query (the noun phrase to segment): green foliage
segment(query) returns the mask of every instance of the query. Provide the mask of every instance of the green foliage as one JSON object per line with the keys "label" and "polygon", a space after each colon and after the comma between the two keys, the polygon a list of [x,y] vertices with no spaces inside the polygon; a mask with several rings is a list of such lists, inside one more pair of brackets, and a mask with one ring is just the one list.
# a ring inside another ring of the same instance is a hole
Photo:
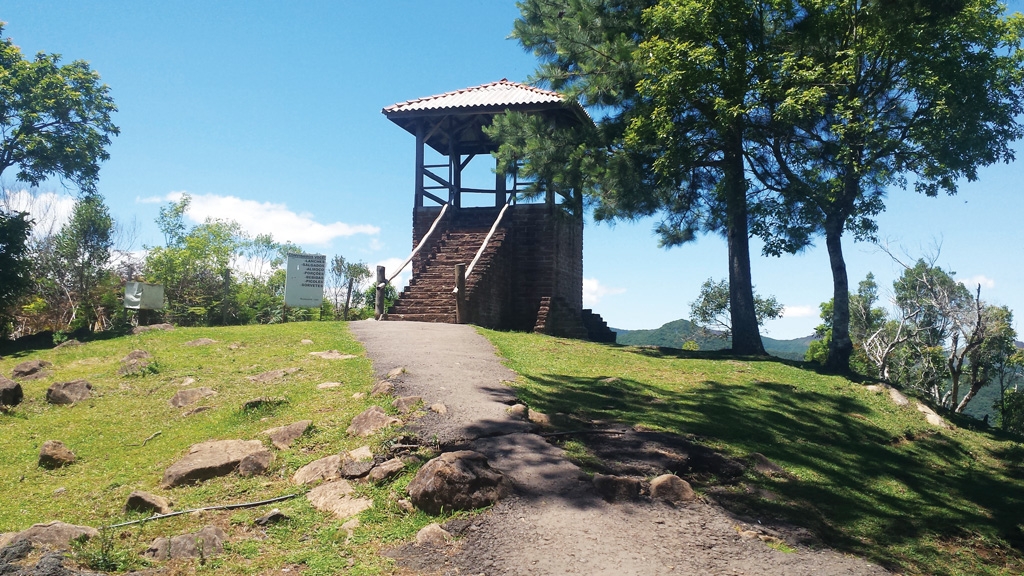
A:
{"label": "green foliage", "polygon": [[32,224],[26,212],[8,213],[0,208],[0,270],[4,270],[0,277],[0,339],[5,338],[11,333],[15,304],[31,287],[30,261],[28,255],[27,243]]}
{"label": "green foliage", "polygon": [[[363,296],[365,304],[364,310],[368,317],[373,317],[376,299],[376,287],[371,284],[364,292]],[[399,294],[394,285],[388,282],[384,288],[384,305],[385,311],[390,309],[398,298]]]}
{"label": "green foliage", "polygon": [[[341,319],[349,320],[350,309],[361,307],[365,298],[364,292],[359,289],[362,284],[371,277],[372,273],[365,262],[354,262],[348,261],[341,255],[335,255],[332,261],[330,269],[331,283],[335,293],[334,309],[341,309]],[[340,297],[344,293],[344,300]]]}
{"label": "green foliage", "polygon": [[1000,408],[1002,412],[1000,422],[1000,426],[1005,430],[1019,435],[1024,436],[1024,390],[1005,390]]}
{"label": "green foliage", "polygon": [[[40,53],[30,60],[26,60],[11,38],[0,38],[0,174],[14,166],[18,166],[17,179],[35,186],[52,175],[69,179],[87,194],[95,191],[100,162],[109,158],[106,148],[110,143],[110,136],[120,133],[109,117],[117,109],[106,85],[102,84],[98,74],[82,59],[61,66],[60,55]],[[0,36],[4,30],[0,22]]]}
{"label": "green foliage", "polygon": [[[726,339],[731,337],[730,293],[728,281],[724,279],[717,281],[709,277],[702,285],[697,299],[690,304],[691,314],[690,318],[693,323],[702,326],[705,332]],[[754,293],[754,302],[758,327],[763,325],[764,321],[778,318],[782,316],[783,306],[772,296],[764,298]]]}

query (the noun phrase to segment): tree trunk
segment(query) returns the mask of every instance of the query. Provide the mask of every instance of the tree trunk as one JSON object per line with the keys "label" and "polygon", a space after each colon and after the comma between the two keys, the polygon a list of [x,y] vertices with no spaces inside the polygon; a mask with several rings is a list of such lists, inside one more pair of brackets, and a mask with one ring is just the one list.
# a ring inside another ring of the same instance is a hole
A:
{"label": "tree trunk", "polygon": [[735,128],[724,151],[724,190],[727,216],[726,227],[729,262],[730,311],[732,328],[732,351],[737,354],[748,355],[764,355],[765,351],[759,333],[754,300],[749,251],[748,211],[746,194],[747,188],[742,153],[742,133]]}
{"label": "tree trunk", "polygon": [[832,335],[825,367],[829,372],[843,374],[850,372],[849,363],[853,348],[853,344],[850,335],[849,281],[842,249],[841,237],[844,223],[842,218],[825,217],[826,244],[829,255],[834,287],[833,305]]}

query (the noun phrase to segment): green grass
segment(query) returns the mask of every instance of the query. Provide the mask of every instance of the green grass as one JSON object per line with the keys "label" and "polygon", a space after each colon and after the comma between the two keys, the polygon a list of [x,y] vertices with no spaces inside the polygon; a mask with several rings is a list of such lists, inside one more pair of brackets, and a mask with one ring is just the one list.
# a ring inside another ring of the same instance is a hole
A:
{"label": "green grass", "polygon": [[[737,458],[758,451],[787,470],[793,479],[773,479],[750,474],[742,480],[781,496],[773,502],[738,487],[719,499],[732,510],[767,520],[775,519],[808,527],[831,547],[863,556],[903,573],[949,575],[1015,575],[1024,571],[1024,448],[1019,440],[992,431],[936,430],[912,407],[902,408],[844,378],[821,375],[795,362],[731,357],[719,354],[593,344],[529,334],[483,331],[520,377],[517,385],[520,398],[530,407],[550,414],[561,413],[677,433]],[[588,462],[585,446],[569,444],[569,453]],[[599,381],[609,376],[620,379],[607,384]]]}
{"label": "green grass", "polygon": [[[391,411],[386,398],[353,400],[354,392],[368,392],[373,383],[372,365],[343,323],[305,322],[268,326],[181,329],[97,341],[62,349],[21,352],[0,359],[0,373],[8,374],[21,361],[38,358],[54,363],[50,377],[22,383],[26,401],[8,413],[0,414],[0,532],[14,531],[54,519],[97,527],[136,518],[122,512],[128,493],[140,489],[169,497],[177,510],[260,500],[302,491],[288,481],[297,468],[315,459],[368,443],[377,452],[387,439],[386,432],[367,440],[350,438],[344,432],[352,417],[376,402]],[[380,547],[410,539],[420,527],[434,520],[422,513],[406,514],[394,504],[415,471],[411,468],[397,479],[381,486],[357,485],[357,490],[373,498],[376,507],[359,515],[363,524],[350,539],[338,520],[313,510],[303,497],[257,508],[188,515],[116,529],[111,540],[98,539],[79,549],[78,558],[89,565],[127,569],[146,565],[138,556],[154,538],[194,531],[213,523],[228,532],[231,542],[224,556],[174,566],[175,574],[211,570],[226,574],[249,574],[273,571],[290,564],[304,565],[305,574],[391,574],[394,562],[379,555]],[[289,450],[279,452],[268,474],[251,478],[231,476],[164,491],[158,488],[164,469],[184,455],[191,444],[216,439],[259,439],[269,446],[264,430],[304,419],[313,420],[313,428]],[[45,391],[53,383],[81,378],[93,383],[93,398],[70,407],[46,404]],[[214,408],[187,417],[167,403],[187,376],[196,380],[190,387],[208,386],[219,393],[196,403]],[[36,466],[40,444],[50,439],[63,441],[78,457],[76,464],[52,472]],[[119,360],[136,348],[153,353],[158,371],[141,376],[118,377]],[[274,507],[280,508],[291,520],[266,528],[266,540],[252,521]],[[299,367],[301,371],[264,385],[249,381],[248,377],[273,369]],[[285,398],[286,404],[243,413],[243,402],[261,396]],[[361,357],[348,360],[323,360],[308,353],[331,349]],[[214,344],[189,348],[185,342],[204,337],[218,341]],[[317,384],[328,381],[341,382],[341,387],[319,391]],[[313,345],[299,344],[308,337]]]}

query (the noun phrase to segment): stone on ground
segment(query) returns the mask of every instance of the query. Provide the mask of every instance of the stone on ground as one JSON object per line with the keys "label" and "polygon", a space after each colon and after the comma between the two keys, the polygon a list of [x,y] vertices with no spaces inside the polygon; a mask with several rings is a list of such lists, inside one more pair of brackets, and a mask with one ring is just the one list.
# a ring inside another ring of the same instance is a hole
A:
{"label": "stone on ground", "polygon": [[309,353],[309,355],[328,360],[344,360],[356,358],[358,357],[356,355],[348,354],[343,354],[336,350],[327,350],[329,351],[313,352]]}
{"label": "stone on ground", "polygon": [[436,523],[431,523],[419,530],[416,536],[416,544],[420,546],[438,547],[442,547],[452,539],[452,535]]}
{"label": "stone on ground", "polygon": [[134,350],[124,357],[121,361],[121,365],[117,373],[122,376],[132,376],[143,375],[149,370],[153,363],[152,356],[149,352],[142,350]]}
{"label": "stone on ground", "polygon": [[546,427],[551,426],[551,418],[547,415],[543,413],[530,409],[529,409],[527,413],[527,419],[531,422],[540,426]]}
{"label": "stone on ground", "polygon": [[341,455],[331,455],[314,461],[307,464],[298,469],[294,474],[292,478],[293,483],[299,485],[309,484],[323,480],[333,480],[340,477]]}
{"label": "stone on ground", "polygon": [[395,399],[392,403],[392,406],[404,414],[413,411],[417,406],[423,402],[422,396],[406,396]]}
{"label": "stone on ground", "polygon": [[201,338],[193,340],[184,343],[185,346],[195,347],[208,345],[216,343],[218,341],[208,338]]}
{"label": "stone on ground", "polygon": [[616,502],[632,500],[639,498],[642,485],[640,479],[624,476],[598,474],[594,474],[593,481],[595,489],[600,496],[607,501],[612,502]]}
{"label": "stone on ground", "polygon": [[280,450],[284,450],[289,449],[294,442],[305,433],[312,423],[312,420],[304,420],[284,426],[273,428],[263,432],[268,434],[273,445]]}
{"label": "stone on ground", "polygon": [[76,457],[74,453],[65,446],[62,442],[53,440],[48,440],[43,443],[40,449],[38,464],[41,468],[54,469],[69,465],[76,461]]}
{"label": "stone on ground", "polygon": [[162,331],[167,330],[174,330],[174,325],[167,323],[161,323],[145,326],[137,326],[133,328],[132,333],[134,335],[140,334],[151,331],[158,330]]}
{"label": "stone on ground", "polygon": [[137,512],[159,514],[166,514],[171,512],[170,501],[166,498],[141,491],[133,491],[128,497],[124,507],[126,512]]}
{"label": "stone on ground", "polygon": [[373,506],[373,500],[366,498],[353,496],[354,491],[351,485],[345,480],[336,480],[319,485],[307,494],[307,498],[313,507],[320,511],[330,513],[340,519],[349,518]]}
{"label": "stone on ground", "polygon": [[490,467],[485,456],[476,451],[464,450],[443,454],[427,462],[417,473],[408,486],[411,501],[417,507],[431,514],[439,514],[442,508],[450,511],[474,509],[493,504],[508,492],[508,485],[502,473]]}
{"label": "stone on ground", "polygon": [[361,461],[372,460],[374,456],[369,446],[363,446],[352,450],[348,452],[348,456],[352,459],[357,461]]}
{"label": "stone on ground", "polygon": [[21,380],[31,380],[46,377],[49,373],[46,368],[52,367],[52,363],[42,360],[30,360],[17,364],[12,371],[12,379]]}
{"label": "stone on ground", "polygon": [[362,413],[356,416],[347,430],[348,434],[361,437],[369,436],[381,429],[397,424],[401,424],[401,420],[387,414],[378,406],[372,406]]}
{"label": "stone on ground", "polygon": [[317,385],[317,389],[329,389],[336,388],[342,386],[342,383],[338,382],[325,382]]}
{"label": "stone on ground", "polygon": [[756,452],[748,455],[747,459],[753,469],[760,474],[771,477],[787,475],[784,469],[770,460],[762,454]]}
{"label": "stone on ground", "polygon": [[373,467],[367,475],[369,480],[376,483],[380,483],[390,479],[400,474],[405,469],[405,464],[403,460],[399,458],[393,458]]}
{"label": "stone on ground", "polygon": [[429,406],[429,410],[440,415],[445,415],[448,411],[447,407],[441,403],[434,403]]}
{"label": "stone on ground", "polygon": [[55,520],[47,523],[36,524],[25,530],[14,534],[4,539],[7,541],[0,541],[0,547],[19,541],[27,541],[35,545],[53,548],[68,548],[72,540],[83,537],[87,539],[96,537],[100,534],[96,529],[91,527],[74,525]]}
{"label": "stone on ground", "polygon": [[23,399],[23,391],[20,384],[3,376],[0,376],[0,405],[9,406],[14,406],[19,404]]}
{"label": "stone on ground", "polygon": [[204,442],[190,447],[188,454],[165,471],[161,484],[163,489],[189,484],[216,477],[228,475],[236,471],[250,475],[262,473],[274,456],[259,440],[221,440]]}
{"label": "stone on ground", "polygon": [[904,395],[894,388],[888,388],[889,395],[892,401],[899,406],[909,406],[909,399]]}
{"label": "stone on ground", "polygon": [[264,383],[277,380],[300,371],[300,367],[291,367],[289,368],[277,369],[268,371],[254,376],[249,376],[248,379],[253,382]]}
{"label": "stone on ground", "polygon": [[55,383],[49,387],[46,393],[46,401],[51,404],[66,405],[75,403],[89,398],[93,386],[88,381],[80,379],[68,382],[61,382]]}
{"label": "stone on ground", "polygon": [[506,411],[512,417],[517,419],[526,420],[529,410],[525,405],[521,404],[516,404],[509,407]]}
{"label": "stone on ground", "polygon": [[204,398],[216,395],[216,391],[207,387],[181,390],[177,392],[169,399],[169,403],[172,407],[181,408],[195,403]]}
{"label": "stone on ground", "polygon": [[76,339],[69,339],[56,346],[55,345],[55,349],[62,349],[80,346],[83,344]]}
{"label": "stone on ground", "polygon": [[665,474],[655,478],[651,481],[650,494],[653,499],[674,503],[688,502],[694,500],[696,496],[689,483],[681,478],[671,474]]}
{"label": "stone on ground", "polygon": [[223,544],[227,537],[226,532],[215,526],[207,526],[197,532],[175,536],[171,538],[156,538],[142,555],[154,560],[182,559],[215,556],[223,553]]}
{"label": "stone on ground", "polygon": [[950,429],[951,427],[943,418],[932,409],[923,403],[917,402],[916,405],[916,409],[925,415],[926,421],[930,424],[934,426],[946,429]]}
{"label": "stone on ground", "polygon": [[375,384],[375,386],[371,389],[370,396],[375,397],[385,395],[393,395],[395,390],[394,384],[385,380],[382,380]]}
{"label": "stone on ground", "polygon": [[394,379],[399,377],[408,371],[403,367],[396,367],[388,372],[386,375],[386,379]]}
{"label": "stone on ground", "polygon": [[258,518],[254,522],[255,524],[261,526],[266,526],[272,523],[275,523],[289,519],[289,516],[280,511],[280,509],[275,508],[268,513]]}
{"label": "stone on ground", "polygon": [[311,345],[314,343],[313,340],[309,339],[302,339],[301,341],[300,339],[300,344],[305,345]]}

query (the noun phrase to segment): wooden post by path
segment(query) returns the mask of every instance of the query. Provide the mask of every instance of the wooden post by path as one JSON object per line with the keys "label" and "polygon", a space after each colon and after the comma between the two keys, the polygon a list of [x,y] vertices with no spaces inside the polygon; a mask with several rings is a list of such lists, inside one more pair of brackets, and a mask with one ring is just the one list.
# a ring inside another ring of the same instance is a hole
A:
{"label": "wooden post by path", "polygon": [[375,319],[380,320],[385,313],[384,308],[385,301],[384,298],[384,290],[386,283],[385,269],[384,266],[376,266],[376,289],[375,312]]}
{"label": "wooden post by path", "polygon": [[468,322],[466,307],[465,281],[466,263],[455,264],[456,306],[456,323],[461,324]]}

